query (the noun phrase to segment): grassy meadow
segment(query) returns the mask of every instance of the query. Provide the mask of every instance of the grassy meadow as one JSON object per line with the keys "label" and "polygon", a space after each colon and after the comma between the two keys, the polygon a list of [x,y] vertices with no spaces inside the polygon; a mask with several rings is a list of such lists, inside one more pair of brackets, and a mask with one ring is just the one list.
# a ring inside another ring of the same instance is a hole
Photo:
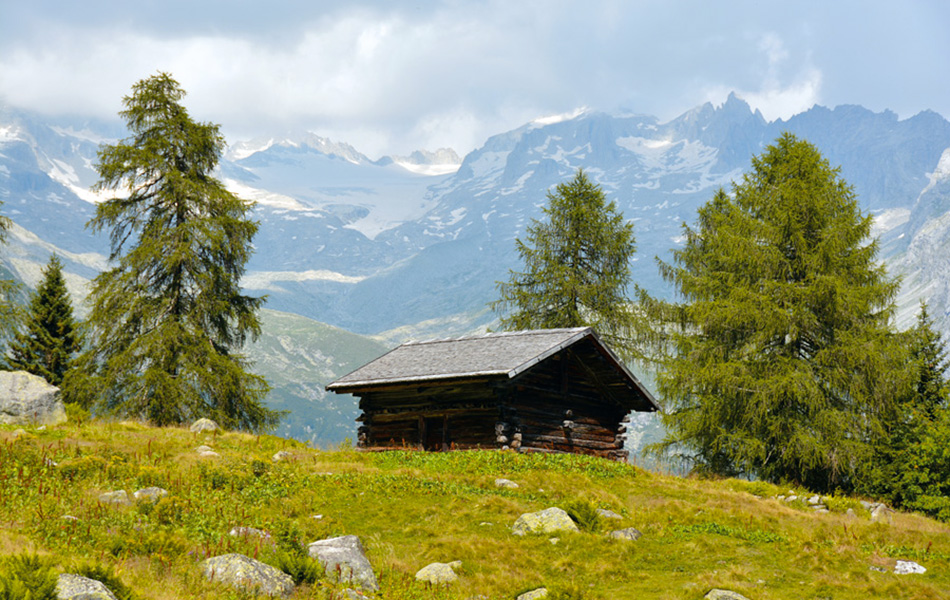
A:
{"label": "grassy meadow", "polygon": [[[292,598],[342,598],[341,589],[316,572],[304,557],[303,545],[323,538],[353,533],[361,538],[381,585],[377,599],[512,599],[519,593],[545,585],[551,598],[591,599],[638,598],[699,599],[713,587],[734,590],[753,600],[792,599],[934,599],[950,597],[950,526],[917,515],[896,513],[891,524],[873,523],[856,498],[832,498],[829,514],[816,514],[802,502],[786,504],[771,497],[789,492],[789,487],[737,480],[699,480],[652,473],[631,465],[580,456],[481,451],[429,454],[412,451],[361,453],[351,449],[315,450],[289,439],[233,433],[196,435],[183,428],[152,428],[140,423],[87,421],[13,434],[15,426],[0,426],[0,559],[34,554],[60,572],[91,566],[107,570],[131,590],[131,600],[246,598],[250,595],[204,581],[198,563],[208,556],[237,552],[297,570],[302,581]],[[509,529],[520,514],[553,506],[611,509],[624,520],[583,519],[581,533],[517,537]],[[460,580],[450,587],[434,588],[414,582],[413,574],[428,563],[461,560]],[[141,501],[126,507],[100,504],[98,495],[123,488],[129,493],[151,485],[167,489],[170,494],[156,503]],[[635,526],[644,536],[635,542],[606,539],[606,530]],[[897,559],[913,560],[928,568],[925,574],[897,575],[892,572]],[[237,525],[270,531],[270,540],[227,535]],[[194,448],[208,444],[221,457],[200,457]],[[518,482],[518,490],[495,487],[499,476]],[[272,456],[283,449],[292,455],[276,463]]]}

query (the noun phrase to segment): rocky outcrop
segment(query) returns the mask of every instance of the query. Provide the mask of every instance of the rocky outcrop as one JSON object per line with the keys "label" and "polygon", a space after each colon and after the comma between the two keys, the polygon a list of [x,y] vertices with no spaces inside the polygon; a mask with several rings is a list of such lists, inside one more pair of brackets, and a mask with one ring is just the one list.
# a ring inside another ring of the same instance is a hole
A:
{"label": "rocky outcrop", "polygon": [[378,591],[378,584],[370,563],[365,554],[364,549],[358,537],[354,535],[347,535],[313,542],[308,547],[308,552],[311,557],[317,559],[324,567],[326,574],[332,579],[345,583],[354,583],[369,591]]}
{"label": "rocky outcrop", "polygon": [[228,554],[210,558],[202,562],[202,569],[204,574],[209,580],[225,583],[236,589],[246,590],[254,593],[271,596],[288,596],[294,591],[295,586],[291,577],[274,567],[240,554]]}
{"label": "rocky outcrop", "polygon": [[67,418],[64,405],[61,399],[59,388],[50,384],[43,378],[24,371],[0,371],[0,424],[20,424],[55,425],[65,422]]}
{"label": "rocky outcrop", "polygon": [[552,533],[564,531],[579,531],[577,526],[564,509],[553,507],[538,512],[521,514],[512,527],[512,532],[516,535],[521,535],[539,533]]}
{"label": "rocky outcrop", "polygon": [[99,581],[78,575],[65,573],[58,576],[56,591],[58,600],[117,600],[116,597],[108,587]]}

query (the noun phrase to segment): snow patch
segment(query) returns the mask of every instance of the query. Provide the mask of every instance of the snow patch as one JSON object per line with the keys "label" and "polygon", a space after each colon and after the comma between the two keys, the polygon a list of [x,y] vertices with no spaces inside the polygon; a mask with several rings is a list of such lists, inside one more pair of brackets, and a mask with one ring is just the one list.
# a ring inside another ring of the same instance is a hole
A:
{"label": "snow patch", "polygon": [[349,284],[357,284],[366,277],[348,276],[337,272],[326,270],[308,270],[306,271],[256,271],[248,273],[241,280],[242,287],[257,290],[285,291],[276,282],[288,282],[321,281]]}
{"label": "snow patch", "polygon": [[223,182],[227,190],[242,198],[251,200],[261,205],[279,209],[303,211],[308,208],[292,197],[251,187],[232,179],[224,179]]}
{"label": "snow patch", "polygon": [[938,183],[945,180],[950,180],[950,148],[946,148],[943,152],[933,173],[929,173],[929,182],[928,184],[921,193],[921,195],[926,193]]}
{"label": "snow patch", "polygon": [[574,111],[553,115],[540,117],[530,122],[534,125],[543,126],[555,124],[574,119],[588,112],[590,108],[586,107],[578,107]]}
{"label": "snow patch", "polygon": [[428,176],[438,176],[456,173],[462,164],[417,164],[402,160],[394,160],[395,164],[413,173]]}
{"label": "snow patch", "polygon": [[475,177],[484,177],[502,171],[504,168],[510,151],[501,151],[499,152],[484,152],[470,164],[472,170]]}
{"label": "snow patch", "polygon": [[56,133],[62,136],[74,138],[100,145],[99,144],[115,141],[109,138],[106,138],[87,129],[79,130],[69,127],[51,126],[50,128]]}
{"label": "snow patch", "polygon": [[877,214],[873,215],[873,223],[871,235],[876,237],[907,223],[910,220],[911,210],[907,208],[897,208],[885,210]]}
{"label": "snow patch", "polygon": [[0,126],[0,143],[4,143],[16,141],[22,140],[19,136],[20,133],[18,127],[11,125],[6,126]]}

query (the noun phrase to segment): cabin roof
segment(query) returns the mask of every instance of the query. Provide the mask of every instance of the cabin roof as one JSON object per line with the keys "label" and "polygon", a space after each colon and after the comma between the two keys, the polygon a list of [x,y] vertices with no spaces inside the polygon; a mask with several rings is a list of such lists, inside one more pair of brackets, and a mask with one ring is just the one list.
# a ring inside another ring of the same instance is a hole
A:
{"label": "cabin roof", "polygon": [[491,333],[473,337],[406,343],[326,386],[326,390],[343,393],[386,385],[494,377],[511,379],[551,356],[585,339],[590,339],[620,377],[641,394],[654,411],[658,409],[655,399],[639,381],[589,327]]}

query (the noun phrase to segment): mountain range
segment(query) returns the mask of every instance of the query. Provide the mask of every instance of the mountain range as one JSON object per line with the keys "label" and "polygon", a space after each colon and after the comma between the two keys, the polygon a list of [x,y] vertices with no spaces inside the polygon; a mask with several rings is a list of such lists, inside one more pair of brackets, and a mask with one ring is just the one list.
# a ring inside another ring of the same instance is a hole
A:
{"label": "mountain range", "polygon": [[[769,121],[734,94],[722,105],[705,104],[664,123],[649,115],[587,112],[538,120],[492,137],[462,159],[449,149],[371,160],[354,148],[307,132],[232,143],[217,174],[239,196],[256,201],[255,217],[261,224],[244,284],[248,293],[268,295],[263,338],[247,351],[275,387],[270,402],[293,411],[281,433],[323,444],[338,442],[355,431],[353,399],[327,397],[321,385],[409,338],[452,336],[486,329],[497,317],[485,307],[496,295],[496,283],[519,265],[514,242],[532,220],[540,217],[549,190],[583,168],[634,225],[638,248],[632,267],[634,280],[655,295],[671,295],[654,264],[681,243],[682,224],[694,222],[697,208],[748,170],[751,158],[786,130],[812,142],[855,189],[863,210],[873,215],[882,257],[892,275],[903,277],[896,326],[910,327],[920,299],[926,299],[941,331],[950,332],[950,122],[929,110],[903,120],[889,111],[876,113],[859,106],[816,107],[786,120]],[[108,238],[85,229],[98,198],[91,191],[98,145],[128,135],[117,123],[46,117],[22,111],[0,108],[0,197],[3,213],[15,222],[0,256],[4,267],[32,287],[51,253],[60,255],[81,316],[86,282],[107,266]]]}

